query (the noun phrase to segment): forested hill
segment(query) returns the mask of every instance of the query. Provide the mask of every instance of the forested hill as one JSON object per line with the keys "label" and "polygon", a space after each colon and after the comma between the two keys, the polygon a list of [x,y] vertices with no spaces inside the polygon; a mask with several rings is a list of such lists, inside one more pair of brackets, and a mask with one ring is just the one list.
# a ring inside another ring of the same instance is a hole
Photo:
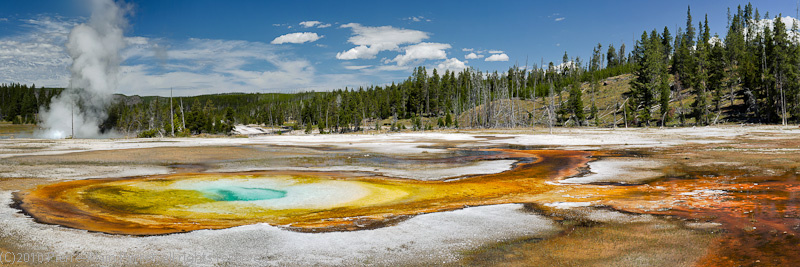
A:
{"label": "forested hill", "polygon": [[[168,135],[173,132],[180,134],[229,132],[233,124],[260,124],[276,127],[284,126],[323,132],[345,132],[378,127],[387,130],[453,127],[466,128],[575,126],[642,126],[705,125],[730,122],[773,123],[800,123],[800,44],[797,21],[788,17],[761,15],[758,9],[749,4],[729,10],[729,19],[724,37],[712,35],[706,16],[696,21],[688,8],[685,25],[672,32],[668,27],[645,30],[632,47],[596,44],[590,59],[572,58],[565,51],[562,61],[510,67],[506,72],[486,72],[470,69],[455,72],[417,67],[406,80],[388,85],[291,94],[228,94],[173,98],[170,113],[170,98],[161,97],[117,96],[117,101],[109,107],[109,117],[105,124],[122,132],[141,133],[145,136]],[[38,110],[30,107],[33,99],[41,107],[52,94],[20,85],[4,85],[0,90],[4,100],[0,108],[0,117],[6,120],[29,121]]]}

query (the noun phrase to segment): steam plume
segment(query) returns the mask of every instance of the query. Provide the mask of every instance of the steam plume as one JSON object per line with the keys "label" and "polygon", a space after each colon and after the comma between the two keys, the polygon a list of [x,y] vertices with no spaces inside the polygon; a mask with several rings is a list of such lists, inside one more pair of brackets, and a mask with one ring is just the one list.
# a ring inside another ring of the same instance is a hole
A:
{"label": "steam plume", "polygon": [[121,60],[120,51],[125,47],[126,43],[123,37],[123,30],[127,25],[126,15],[129,11],[129,7],[124,2],[116,3],[112,0],[90,0],[92,14],[89,22],[78,25],[71,30],[66,46],[67,50],[73,61],[70,67],[71,76],[69,86],[58,98],[53,100],[49,108],[41,110],[41,124],[45,130],[38,135],[47,138],[64,138],[70,136],[77,138],[99,138],[107,135],[106,129],[101,129],[100,125],[107,117],[106,109],[110,104],[117,85],[117,76]]}

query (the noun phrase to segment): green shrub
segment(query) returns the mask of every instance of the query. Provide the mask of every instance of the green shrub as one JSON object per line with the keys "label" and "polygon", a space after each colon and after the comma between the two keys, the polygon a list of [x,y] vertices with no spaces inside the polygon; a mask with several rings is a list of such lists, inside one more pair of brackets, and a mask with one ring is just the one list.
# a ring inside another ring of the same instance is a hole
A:
{"label": "green shrub", "polygon": [[146,130],[139,133],[138,136],[140,138],[154,138],[158,134],[158,130],[156,129],[149,129],[151,130]]}

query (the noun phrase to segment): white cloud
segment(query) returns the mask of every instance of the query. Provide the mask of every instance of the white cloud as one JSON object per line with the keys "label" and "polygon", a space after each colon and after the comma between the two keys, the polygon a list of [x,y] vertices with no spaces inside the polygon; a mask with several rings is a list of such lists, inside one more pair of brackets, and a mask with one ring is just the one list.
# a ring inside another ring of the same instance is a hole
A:
{"label": "white cloud", "polygon": [[561,21],[562,21],[566,18],[564,17],[557,17],[559,18],[555,18],[554,21],[558,22]]}
{"label": "white cloud", "polygon": [[64,47],[70,29],[77,24],[77,20],[58,17],[39,16],[33,19],[21,20],[20,28],[24,30],[20,34],[0,37],[0,83],[17,83],[30,84],[35,83],[37,87],[43,86],[52,87],[63,87],[67,85],[70,76],[67,68],[72,62]]}
{"label": "white cloud", "polygon": [[483,55],[479,55],[473,52],[474,53],[467,54],[465,57],[465,59],[477,59],[482,58],[485,56]]}
{"label": "white cloud", "polygon": [[418,62],[431,59],[446,59],[447,57],[445,50],[451,48],[450,44],[434,43],[430,43],[424,42],[419,44],[411,45],[405,47],[405,53],[400,55],[396,56],[392,61],[402,66],[412,62]]}
{"label": "white cloud", "polygon": [[[190,95],[231,92],[295,92],[299,90],[327,90],[349,86],[356,86],[370,83],[361,76],[352,74],[320,74],[310,61],[296,56],[283,47],[261,42],[252,42],[233,40],[192,39],[184,40],[166,40],[132,36],[124,39],[129,46],[121,52],[123,63],[121,67],[116,92],[131,95],[168,95],[170,87],[175,89],[175,95]],[[21,21],[20,34],[0,38],[0,83],[20,83],[51,87],[67,87],[69,80],[68,68],[72,61],[63,47],[71,28],[75,26],[77,21],[60,18],[40,17]]]}
{"label": "white cloud", "polygon": [[9,20],[6,18],[0,18],[0,21],[6,22]]}
{"label": "white cloud", "polygon": [[370,59],[375,58],[378,53],[382,51],[393,50],[399,50],[399,45],[417,43],[429,38],[428,33],[421,31],[397,28],[391,26],[371,27],[365,26],[355,23],[341,25],[341,28],[351,28],[354,34],[347,41],[357,46],[346,51],[337,53],[336,58],[341,60],[364,59]]}
{"label": "white cloud", "polygon": [[409,71],[415,66],[409,65],[404,66],[398,65],[382,65],[380,66],[379,66],[375,69],[382,71]]}
{"label": "white cloud", "polygon": [[355,86],[367,83],[359,76],[351,74],[319,74],[309,60],[295,57],[284,48],[264,43],[230,40],[190,39],[183,42],[172,44],[172,48],[168,51],[169,61],[161,68],[149,61],[155,60],[153,53],[145,47],[128,54],[137,59],[138,64],[123,66],[120,79],[120,92],[127,94],[154,95],[164,95],[169,93],[169,88],[174,88],[176,95],[190,95],[232,92],[292,92],[312,90],[322,91],[347,86]]}
{"label": "white cloud", "polygon": [[506,54],[502,53],[503,54],[494,54],[486,58],[485,61],[509,61],[509,57]]}
{"label": "white cloud", "polygon": [[424,21],[426,22],[430,22],[431,20],[426,18],[422,16],[414,16],[406,18],[405,19],[405,20],[409,20],[415,22],[420,22]]}
{"label": "white cloud", "polygon": [[504,53],[504,51],[498,50],[489,50],[488,53],[493,54],[500,54]]}
{"label": "white cloud", "polygon": [[274,39],[271,43],[276,44],[293,43],[298,44],[308,42],[313,42],[325,36],[320,36],[315,33],[311,32],[297,32],[293,33],[282,35]]}
{"label": "white cloud", "polygon": [[462,62],[456,58],[450,58],[439,64],[438,63],[437,69],[444,70],[459,71],[467,68],[466,64],[467,62],[466,61]]}
{"label": "white cloud", "polygon": [[322,23],[319,21],[303,21],[298,24],[306,28],[313,27]]}
{"label": "white cloud", "polygon": [[[162,94],[166,88],[174,87],[177,95],[186,95],[215,93],[235,91],[272,90],[276,91],[287,90],[311,85],[314,69],[308,61],[300,59],[289,59],[279,56],[276,47],[267,44],[255,42],[202,39],[191,39],[176,44],[167,52],[169,63],[157,70],[155,64],[147,64],[156,59],[155,54],[145,47],[138,48],[139,53],[129,53],[139,59],[139,64],[123,66],[120,81],[120,91],[124,93],[149,95]],[[256,70],[252,70],[252,66],[260,66]],[[131,58],[126,57],[126,62]]]}
{"label": "white cloud", "polygon": [[428,34],[421,31],[405,29],[395,28],[391,26],[369,27],[354,23],[350,23],[340,26],[344,28],[352,28],[354,32],[354,36],[350,37],[348,41],[356,45],[392,44],[397,45],[408,43],[416,43],[428,38],[429,38]]}
{"label": "white cloud", "polygon": [[373,65],[355,65],[351,66],[344,66],[345,69],[352,70],[360,70],[368,68],[372,66]]}
{"label": "white cloud", "polygon": [[350,49],[346,51],[337,53],[336,58],[342,60],[365,59],[370,59],[375,58],[376,55],[381,51],[383,47],[375,45],[371,46],[361,45]]}
{"label": "white cloud", "polygon": [[471,52],[475,50],[472,48],[462,48],[462,51],[465,52]]}
{"label": "white cloud", "polygon": [[303,21],[298,24],[305,28],[315,27],[320,28],[326,28],[331,26],[331,24],[326,24],[319,21]]}
{"label": "white cloud", "polygon": [[142,37],[126,37],[125,40],[127,45],[145,45],[149,43],[149,42],[148,38]]}

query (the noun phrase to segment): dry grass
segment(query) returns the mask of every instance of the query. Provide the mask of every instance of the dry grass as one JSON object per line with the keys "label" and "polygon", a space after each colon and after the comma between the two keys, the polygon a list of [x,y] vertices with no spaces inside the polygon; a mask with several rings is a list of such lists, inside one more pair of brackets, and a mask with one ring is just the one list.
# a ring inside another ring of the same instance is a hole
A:
{"label": "dry grass", "polygon": [[22,178],[0,178],[0,190],[22,190],[31,189],[36,186],[51,183],[53,182],[50,180],[44,179]]}
{"label": "dry grass", "polygon": [[[623,95],[631,91],[630,81],[635,77],[631,74],[624,74],[618,76],[610,77],[598,82],[593,92],[591,83],[582,83],[581,88],[585,114],[589,116],[593,99],[598,109],[599,119],[599,126],[610,126],[614,119],[614,111],[618,112],[616,118],[618,124],[624,124],[622,111],[626,97]],[[535,114],[535,125],[547,124],[548,120],[546,107],[549,103],[550,98],[538,98],[534,100],[513,100],[515,106],[521,109],[515,112],[517,121],[527,121],[529,114]],[[681,109],[684,114],[686,125],[692,125],[696,122],[687,113],[691,112],[691,104],[695,101],[691,89],[683,89],[679,94],[673,93],[669,104],[673,119],[665,126],[681,125],[677,118]],[[468,126],[472,114],[485,114],[485,105],[481,105],[473,109],[463,112],[458,119],[461,126]],[[725,123],[727,119],[724,113],[732,105],[726,95],[728,91],[724,90],[720,104],[723,114],[720,115],[718,123]],[[569,98],[568,90],[564,89],[559,98],[558,94],[552,99],[558,109],[560,99],[564,104]],[[491,103],[495,108],[494,113],[498,111],[497,106],[508,105],[508,100],[498,100]],[[652,118],[660,119],[659,108],[656,104],[653,108]],[[743,100],[735,97],[733,105],[741,105]],[[712,121],[716,116],[718,111],[712,110]],[[505,120],[500,118],[501,123]]]}
{"label": "dry grass", "polygon": [[31,136],[36,128],[36,125],[30,124],[13,124],[6,122],[0,122],[0,139],[5,138],[11,138],[23,136]]}

